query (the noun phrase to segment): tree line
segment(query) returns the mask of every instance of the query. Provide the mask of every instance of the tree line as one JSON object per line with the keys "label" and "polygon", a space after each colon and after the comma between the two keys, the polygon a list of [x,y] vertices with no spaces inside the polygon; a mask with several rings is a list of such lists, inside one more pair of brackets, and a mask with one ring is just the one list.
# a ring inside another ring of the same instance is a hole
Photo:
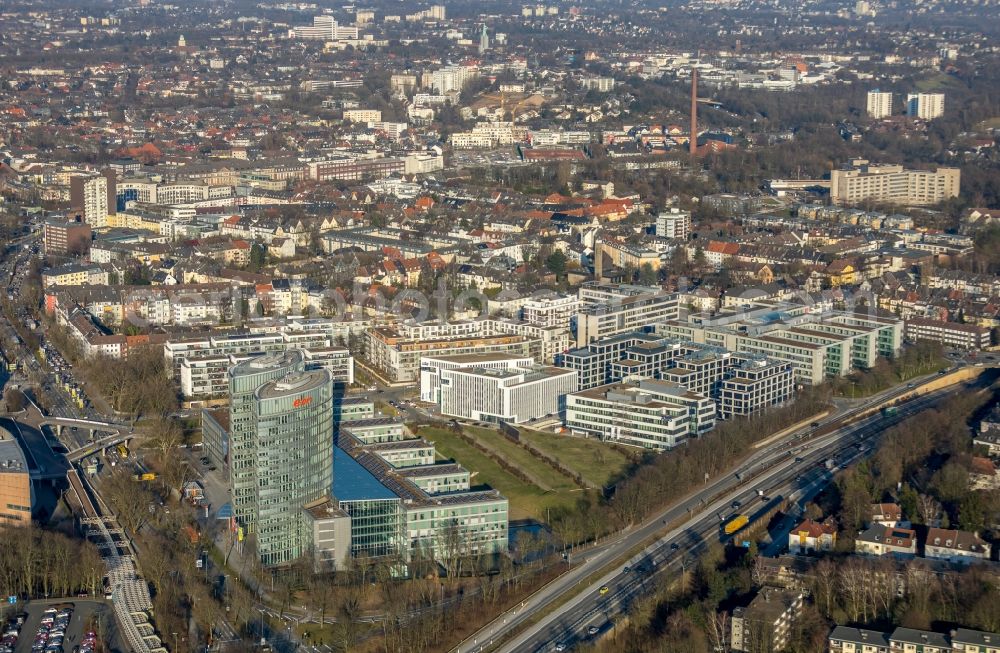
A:
{"label": "tree line", "polygon": [[0,596],[18,596],[22,598],[63,597],[74,596],[81,592],[96,596],[102,588],[105,565],[96,547],[89,542],[69,537],[59,532],[45,530],[32,526],[9,525],[4,528],[0,543]]}

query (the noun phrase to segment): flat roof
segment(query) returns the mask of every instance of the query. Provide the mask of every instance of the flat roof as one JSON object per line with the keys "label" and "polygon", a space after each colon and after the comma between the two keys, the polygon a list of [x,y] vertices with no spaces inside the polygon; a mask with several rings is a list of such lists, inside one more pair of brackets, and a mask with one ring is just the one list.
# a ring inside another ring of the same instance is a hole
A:
{"label": "flat roof", "polygon": [[330,374],[325,370],[311,370],[300,373],[291,373],[279,379],[273,380],[260,387],[255,394],[259,399],[269,399],[278,398],[309,391],[330,383]]}
{"label": "flat roof", "polygon": [[425,360],[429,359],[446,361],[457,363],[479,363],[497,361],[507,361],[528,359],[532,357],[519,355],[498,353],[496,354],[479,353],[475,354],[436,355],[428,356],[423,356]]}
{"label": "flat roof", "polygon": [[431,465],[424,465],[394,469],[395,473],[405,478],[412,478],[435,477],[449,475],[469,474],[468,470],[456,463],[449,463],[445,462]]}
{"label": "flat roof", "polygon": [[7,429],[0,427],[0,473],[29,473],[28,463],[23,451],[19,443]]}

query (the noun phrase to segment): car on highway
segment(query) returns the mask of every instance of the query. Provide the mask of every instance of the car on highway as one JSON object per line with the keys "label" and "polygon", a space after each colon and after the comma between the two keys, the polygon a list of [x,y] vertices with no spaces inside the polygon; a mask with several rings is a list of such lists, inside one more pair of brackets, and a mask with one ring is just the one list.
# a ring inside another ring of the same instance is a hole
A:
{"label": "car on highway", "polygon": [[593,625],[588,628],[588,635],[592,637],[596,635],[600,632],[600,629],[597,625]]}
{"label": "car on highway", "polygon": [[671,551],[675,551],[679,549],[680,547],[678,543],[677,542],[673,542],[670,546]]}
{"label": "car on highway", "polygon": [[606,584],[599,589],[599,595],[603,595],[607,594],[610,590],[610,589]]}
{"label": "car on highway", "polygon": [[554,650],[558,652],[566,651],[568,647],[565,643],[560,642],[555,645]]}
{"label": "car on highway", "polygon": [[734,500],[731,504],[732,509],[737,509],[741,507],[742,503],[738,500]]}

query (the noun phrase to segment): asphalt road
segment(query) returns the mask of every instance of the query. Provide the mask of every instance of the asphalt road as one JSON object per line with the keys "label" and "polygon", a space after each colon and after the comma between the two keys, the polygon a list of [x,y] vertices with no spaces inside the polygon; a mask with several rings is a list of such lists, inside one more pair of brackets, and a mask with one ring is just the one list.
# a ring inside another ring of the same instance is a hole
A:
{"label": "asphalt road", "polygon": [[[763,448],[754,454],[734,472],[710,480],[705,487],[639,527],[623,532],[577,556],[576,567],[551,583],[513,610],[504,614],[454,650],[458,653],[490,650],[558,598],[572,597],[558,609],[495,649],[504,653],[554,650],[561,643],[568,649],[588,636],[587,631],[593,625],[605,624],[645,590],[645,586],[655,574],[679,565],[685,557],[697,552],[710,538],[717,538],[721,520],[733,512],[731,503],[738,500],[746,507],[754,501],[758,487],[770,496],[815,493],[829,481],[830,473],[819,467],[826,459],[839,456],[838,463],[860,454],[854,447],[858,439],[869,438],[906,416],[945,396],[948,391],[940,391],[909,402],[895,416],[887,417],[877,414],[809,442],[786,439]],[[586,586],[581,586],[584,580],[618,557],[653,537],[664,525],[686,518],[686,522],[631,559],[629,573],[619,567]],[[869,404],[907,391],[903,388],[893,390],[848,411],[823,420],[829,422],[859,411]],[[599,589],[605,586],[609,589],[603,596]]]}
{"label": "asphalt road", "polygon": [[[546,651],[561,642],[569,649],[587,637],[591,624],[603,630],[615,614],[626,611],[632,601],[644,592],[657,576],[670,575],[686,563],[692,565],[696,557],[710,542],[719,540],[719,530],[724,519],[736,513],[752,513],[761,505],[755,490],[760,487],[770,498],[780,495],[793,501],[798,509],[831,481],[833,475],[822,463],[832,458],[840,465],[848,464],[862,454],[856,447],[860,442],[868,442],[892,424],[940,400],[946,393],[939,393],[910,403],[895,416],[888,418],[877,415],[823,437],[810,444],[796,456],[778,457],[768,456],[765,460],[766,470],[747,483],[709,505],[681,527],[672,531],[631,560],[629,573],[619,568],[597,581],[564,606],[557,616],[540,624],[498,649],[504,653]],[[736,511],[732,507],[733,500],[743,504]],[[604,586],[610,589],[602,596],[599,589]]]}

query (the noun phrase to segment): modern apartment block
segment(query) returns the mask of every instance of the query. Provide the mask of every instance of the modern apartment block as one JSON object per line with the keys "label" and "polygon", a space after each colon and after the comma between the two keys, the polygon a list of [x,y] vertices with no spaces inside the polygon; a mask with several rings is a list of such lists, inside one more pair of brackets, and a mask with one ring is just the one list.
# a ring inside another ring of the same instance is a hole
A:
{"label": "modern apartment block", "polygon": [[560,327],[569,330],[573,320],[580,308],[580,301],[577,297],[570,295],[557,297],[531,299],[525,302],[521,309],[521,315],[524,321],[543,327]]}
{"label": "modern apartment block", "polygon": [[655,232],[657,236],[661,237],[687,240],[690,234],[691,228],[691,215],[689,211],[682,211],[676,208],[672,208],[668,211],[659,213],[656,219],[655,228]]}
{"label": "modern apartment block", "polygon": [[875,89],[867,93],[867,113],[870,118],[878,119],[890,116],[892,113],[892,92],[885,92]]}
{"label": "modern apartment block", "polygon": [[748,606],[734,609],[730,625],[730,644],[733,651],[749,652],[754,651],[781,651],[788,642],[791,628],[802,609],[804,596],[800,590],[789,590],[766,587],[760,590]]}
{"label": "modern apartment block", "polygon": [[166,342],[163,346],[164,354],[185,399],[199,401],[224,396],[228,388],[228,370],[234,365],[256,356],[298,350],[304,351],[306,367],[328,369],[336,383],[353,384],[353,358],[347,348],[334,346],[328,329],[320,325],[315,328],[275,331],[260,329],[245,333],[199,336]]}
{"label": "modern apartment block", "polygon": [[540,418],[560,414],[565,395],[576,390],[576,372],[572,370],[538,365],[532,359],[509,356],[479,355],[425,357],[421,363],[421,400],[437,403],[443,415],[479,421],[521,423]]}
{"label": "modern apartment block", "polygon": [[596,281],[582,283],[578,290],[578,297],[581,303],[586,306],[617,302],[629,298],[656,293],[660,291],[658,287],[629,284],[621,284]]}
{"label": "modern apartment block", "polygon": [[566,426],[575,434],[628,445],[660,450],[672,448],[692,437],[703,434],[715,427],[716,405],[710,398],[694,393],[683,387],[666,381],[644,380],[636,382],[611,384],[569,394],[566,398]]}
{"label": "modern apartment block", "polygon": [[852,160],[850,167],[846,169],[836,169],[831,172],[831,198],[834,203],[852,205],[869,201],[918,206],[934,204],[959,195],[960,173],[959,168],[938,167],[936,171],[904,169],[901,165],[874,165],[863,159]]}
{"label": "modern apartment block", "polygon": [[905,320],[905,334],[907,341],[928,341],[937,342],[949,347],[971,350],[980,350],[990,346],[991,342],[991,329],[985,326],[970,324],[964,324],[916,317]]}
{"label": "modern apartment block", "polygon": [[692,315],[685,321],[667,321],[656,325],[656,334],[665,337],[713,345],[733,351],[761,354],[792,365],[797,383],[817,385],[829,377],[845,376],[854,368],[871,368],[879,356],[890,357],[897,355],[902,344],[903,322],[897,318],[859,313],[824,311],[823,307],[763,302],[755,306],[723,311],[711,317]]}
{"label": "modern apartment block", "polygon": [[577,331],[576,335],[577,347],[583,347],[595,340],[623,333],[641,330],[664,320],[676,320],[679,315],[679,299],[677,293],[666,293],[655,290],[649,293],[625,297],[618,297],[606,302],[586,302],[577,315]]}
{"label": "modern apartment block", "polygon": [[366,354],[370,363],[391,382],[419,382],[420,360],[426,356],[445,356],[469,354],[508,354],[530,357],[538,362],[553,358],[557,352],[568,348],[569,337],[565,330],[554,327],[542,327],[525,322],[485,319],[452,321],[402,322],[393,327],[374,328],[367,333]]}
{"label": "modern apartment block", "polygon": [[918,118],[924,120],[931,120],[944,115],[945,93],[912,93],[907,95],[907,114],[911,117]]}

